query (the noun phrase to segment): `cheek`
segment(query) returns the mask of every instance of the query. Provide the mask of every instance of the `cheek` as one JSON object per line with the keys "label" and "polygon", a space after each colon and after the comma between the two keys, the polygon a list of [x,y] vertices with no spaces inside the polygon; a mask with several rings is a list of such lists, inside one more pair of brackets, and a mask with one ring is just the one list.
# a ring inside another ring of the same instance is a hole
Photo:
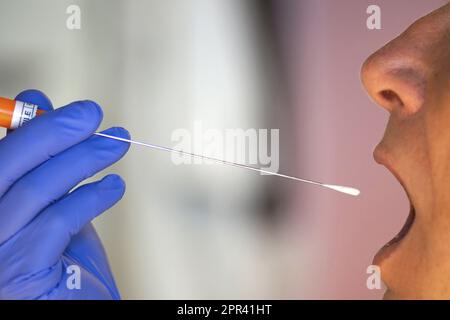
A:
{"label": "cheek", "polygon": [[450,157],[450,100],[440,99],[429,106],[429,112],[427,113],[425,129],[426,144],[429,164],[435,176],[440,177],[448,177],[450,174],[448,160]]}

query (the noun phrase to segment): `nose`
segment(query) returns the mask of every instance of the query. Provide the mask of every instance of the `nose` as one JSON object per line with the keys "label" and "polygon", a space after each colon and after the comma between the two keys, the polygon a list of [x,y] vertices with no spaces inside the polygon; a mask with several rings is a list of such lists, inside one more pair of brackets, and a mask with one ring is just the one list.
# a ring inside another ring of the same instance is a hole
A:
{"label": "nose", "polygon": [[362,67],[361,74],[362,82],[369,94],[376,103],[390,112],[397,112],[401,114],[412,114],[420,110],[425,100],[426,82],[426,68],[419,51],[414,50],[406,38],[401,36],[370,56],[364,63]]}

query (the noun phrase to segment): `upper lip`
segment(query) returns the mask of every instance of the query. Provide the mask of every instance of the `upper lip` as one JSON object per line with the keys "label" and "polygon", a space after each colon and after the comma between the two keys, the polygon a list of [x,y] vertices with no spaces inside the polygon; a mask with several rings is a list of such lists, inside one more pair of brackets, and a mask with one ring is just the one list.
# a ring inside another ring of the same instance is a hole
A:
{"label": "upper lip", "polygon": [[403,180],[399,174],[397,172],[394,167],[384,153],[380,151],[379,147],[377,146],[374,151],[373,154],[374,159],[377,163],[382,165],[387,168],[400,184],[404,190],[407,196],[411,203],[411,200],[409,196],[408,190],[407,190]]}

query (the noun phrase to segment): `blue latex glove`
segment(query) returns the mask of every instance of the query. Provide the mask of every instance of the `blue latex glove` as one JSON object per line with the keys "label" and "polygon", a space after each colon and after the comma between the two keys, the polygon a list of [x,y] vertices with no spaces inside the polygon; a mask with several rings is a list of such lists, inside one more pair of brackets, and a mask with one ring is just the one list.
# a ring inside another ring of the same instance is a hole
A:
{"label": "blue latex glove", "polygon": [[[130,144],[92,135],[103,120],[101,108],[93,102],[81,100],[38,117],[8,135],[0,141],[0,299],[120,299],[103,247],[90,221],[120,200],[125,192],[125,184],[118,175],[109,175],[97,182],[86,184],[71,191],[76,185],[119,160],[128,150]],[[30,90],[20,94],[16,99],[37,104],[43,109],[52,110],[51,102],[41,92]],[[112,135],[129,138],[128,132],[120,128],[112,128],[103,132]],[[80,282],[76,279],[77,271],[81,271]]]}

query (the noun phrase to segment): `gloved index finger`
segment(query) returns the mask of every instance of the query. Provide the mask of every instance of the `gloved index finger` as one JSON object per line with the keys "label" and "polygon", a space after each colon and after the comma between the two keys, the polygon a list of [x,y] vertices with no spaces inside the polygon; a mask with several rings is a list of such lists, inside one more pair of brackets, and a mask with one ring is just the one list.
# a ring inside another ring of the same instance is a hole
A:
{"label": "gloved index finger", "polygon": [[89,101],[78,101],[38,117],[30,121],[20,128],[9,134],[5,138],[0,141],[0,196],[2,196],[14,182],[26,173],[55,155],[68,148],[84,140],[94,133],[100,124],[103,116],[101,108],[95,102]]}

